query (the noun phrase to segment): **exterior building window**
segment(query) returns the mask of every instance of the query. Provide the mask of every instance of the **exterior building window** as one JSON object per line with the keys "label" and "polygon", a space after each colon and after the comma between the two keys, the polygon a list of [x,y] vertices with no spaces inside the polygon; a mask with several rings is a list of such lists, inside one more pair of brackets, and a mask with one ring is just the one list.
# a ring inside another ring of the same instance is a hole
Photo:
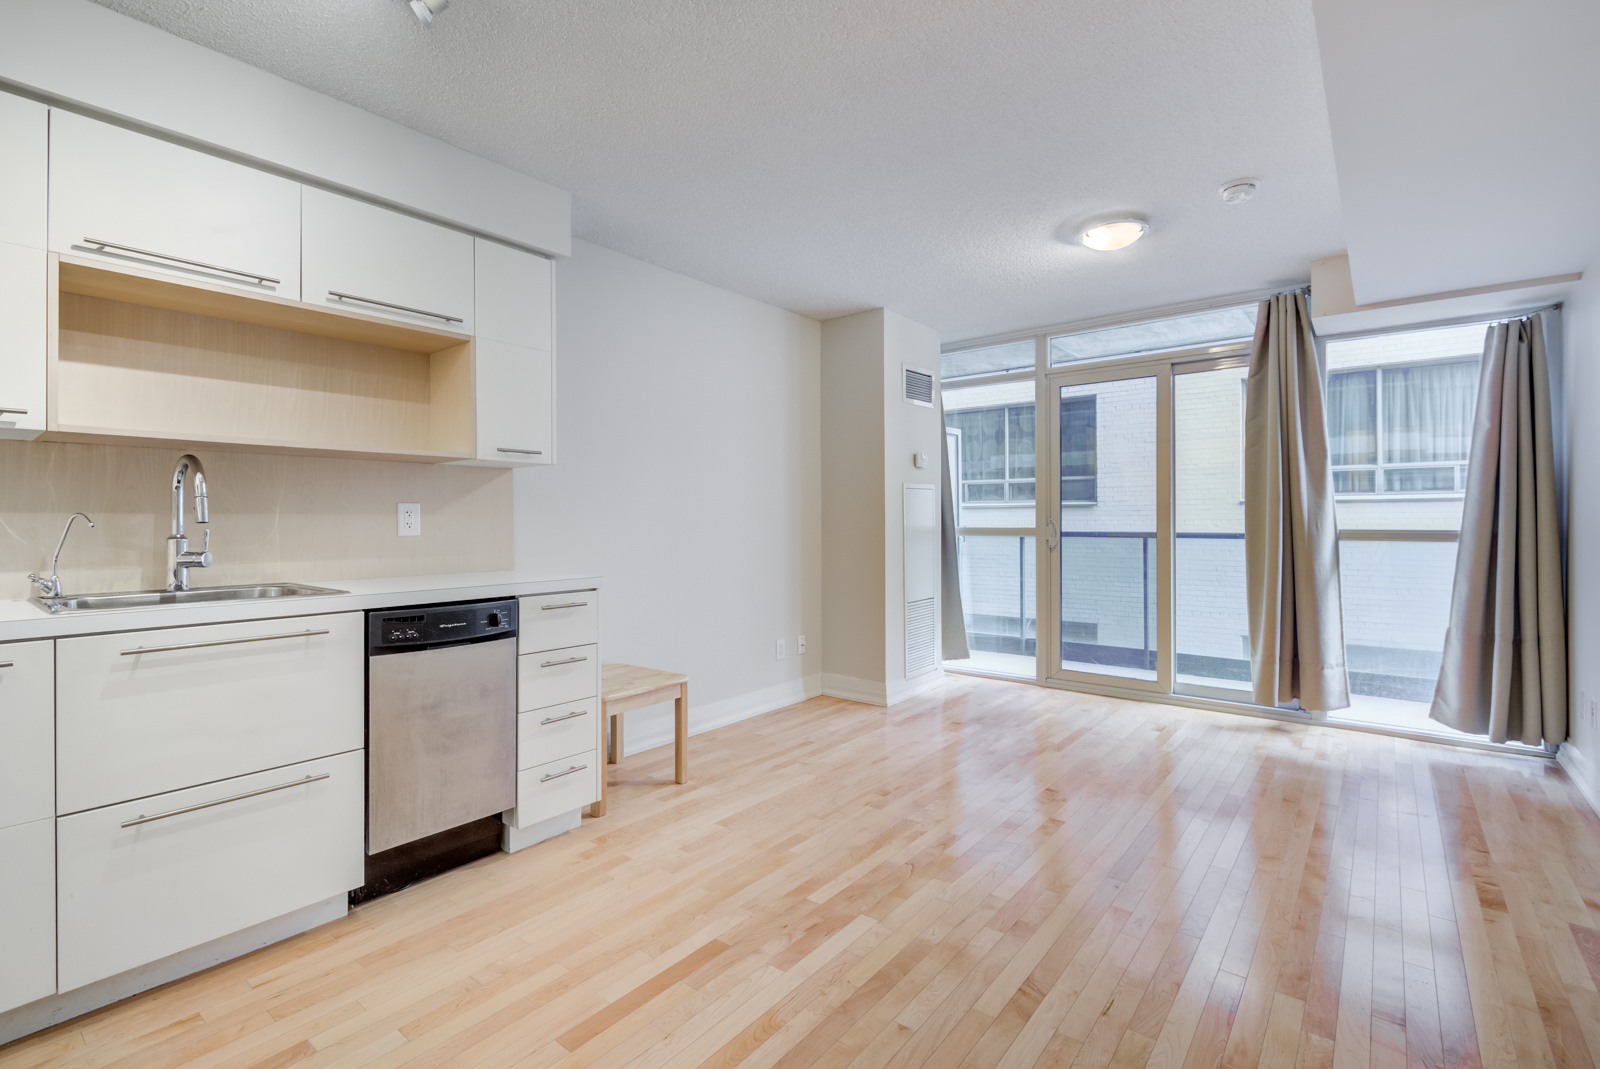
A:
{"label": "exterior building window", "polygon": [[1061,499],[1063,503],[1094,504],[1097,500],[1097,397],[1093,395],[1062,397],[1060,404],[1061,471]]}
{"label": "exterior building window", "polygon": [[947,412],[946,424],[960,431],[960,468],[962,504],[1032,502],[1035,496],[1034,405],[998,406]]}
{"label": "exterior building window", "polygon": [[1478,380],[1477,358],[1420,364],[1363,368],[1329,373],[1327,401],[1329,438],[1336,494],[1459,493],[1464,491]]}

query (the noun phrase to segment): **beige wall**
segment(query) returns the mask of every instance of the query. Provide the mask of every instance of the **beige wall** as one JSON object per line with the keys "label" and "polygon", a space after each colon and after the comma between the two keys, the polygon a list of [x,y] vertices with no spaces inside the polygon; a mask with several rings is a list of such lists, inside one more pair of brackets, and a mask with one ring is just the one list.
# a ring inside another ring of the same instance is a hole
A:
{"label": "beige wall", "polygon": [[1600,686],[1600,576],[1600,562],[1592,548],[1600,528],[1600,426],[1589,415],[1600,402],[1600,271],[1591,270],[1565,303],[1561,315],[1562,350],[1560,395],[1567,418],[1565,430],[1567,469],[1567,591],[1569,694],[1569,741],[1561,756],[1593,804],[1600,808]]}
{"label": "beige wall", "polygon": [[[510,471],[437,465],[257,454],[196,448],[209,476],[214,567],[193,576],[197,586],[285,580],[315,582],[403,575],[496,570],[512,567],[512,480]],[[82,510],[97,522],[93,530],[78,521],[61,556],[61,575],[67,592],[165,587],[165,540],[170,531],[170,476],[179,451],[171,449],[0,440],[0,599],[29,597],[28,571],[46,573],[62,526],[70,513]],[[397,531],[396,505],[403,501],[423,503],[423,536],[401,538]]]}

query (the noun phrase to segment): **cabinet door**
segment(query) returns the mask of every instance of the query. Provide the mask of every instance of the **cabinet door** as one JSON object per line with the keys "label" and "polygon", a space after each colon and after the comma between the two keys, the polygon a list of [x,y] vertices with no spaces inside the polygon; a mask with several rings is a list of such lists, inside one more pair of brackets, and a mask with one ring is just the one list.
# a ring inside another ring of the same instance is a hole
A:
{"label": "cabinet door", "polygon": [[552,263],[542,257],[480,238],[475,238],[475,290],[476,336],[550,352],[553,348],[552,327]]}
{"label": "cabinet door", "polygon": [[523,770],[518,773],[517,805],[511,819],[514,826],[522,828],[598,801],[600,794],[600,776],[604,773],[597,749],[587,749],[576,754]]}
{"label": "cabinet door", "polygon": [[303,191],[303,244],[304,300],[311,304],[340,308],[472,334],[473,327],[473,240],[468,234],[308,186]]}
{"label": "cabinet door", "polygon": [[58,887],[59,985],[64,992],[338,895],[363,883],[363,752],[357,751],[64,817],[57,820],[59,859]]}
{"label": "cabinet door", "polygon": [[[33,439],[45,430],[47,254],[40,250],[0,242],[0,439]],[[0,175],[6,168],[0,164]]]}
{"label": "cabinet door", "polygon": [[50,639],[0,645],[0,829],[54,816],[54,644]]}
{"label": "cabinet door", "polygon": [[364,621],[359,612],[79,637],[57,641],[57,814],[70,813],[362,747],[364,735]]}
{"label": "cabinet door", "polygon": [[4,164],[0,168],[0,242],[38,249],[45,249],[48,161],[48,109],[45,105],[6,93],[0,93],[0,142]]}
{"label": "cabinet door", "polygon": [[49,249],[57,252],[177,275],[181,277],[295,299],[300,297],[299,184],[236,163],[56,109],[51,113],[50,150]]}
{"label": "cabinet door", "polygon": [[479,337],[475,343],[477,415],[477,457],[480,462],[506,466],[553,463],[554,455],[553,371],[551,353]]}
{"label": "cabinet door", "polygon": [[0,1013],[56,993],[55,854],[55,818],[49,818],[0,830],[0,857],[5,859],[0,871],[0,963]]}

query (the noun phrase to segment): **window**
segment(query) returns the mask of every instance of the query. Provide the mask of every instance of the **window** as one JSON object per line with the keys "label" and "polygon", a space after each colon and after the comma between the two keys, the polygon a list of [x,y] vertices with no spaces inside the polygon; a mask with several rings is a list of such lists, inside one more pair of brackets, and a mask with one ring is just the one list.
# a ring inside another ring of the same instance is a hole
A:
{"label": "window", "polygon": [[1035,363],[1035,341],[1030,338],[1020,341],[956,352],[946,353],[941,356],[941,380],[946,382],[960,378],[1022,370],[1031,370]]}
{"label": "window", "polygon": [[1329,372],[1327,396],[1328,428],[1336,494],[1405,493],[1458,493],[1464,491],[1477,386],[1479,359],[1475,358]]}
{"label": "window", "polygon": [[1049,361],[1054,366],[1086,360],[1177,350],[1249,340],[1254,334],[1258,305],[1252,304],[1130,324],[1099,330],[1049,338]]}
{"label": "window", "polygon": [[1095,395],[1062,396],[1060,404],[1061,484],[1061,499],[1063,503],[1091,504],[1097,501],[1097,399]]}
{"label": "window", "polygon": [[1032,502],[1035,496],[1034,467],[1034,405],[998,406],[947,412],[946,424],[960,432],[960,472],[962,504]]}

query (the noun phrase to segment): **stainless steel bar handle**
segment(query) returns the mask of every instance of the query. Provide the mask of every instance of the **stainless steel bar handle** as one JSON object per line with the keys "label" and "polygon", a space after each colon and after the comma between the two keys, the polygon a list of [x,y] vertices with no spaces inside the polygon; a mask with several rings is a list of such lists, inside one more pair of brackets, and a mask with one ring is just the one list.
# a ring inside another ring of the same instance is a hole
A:
{"label": "stainless steel bar handle", "polygon": [[339,300],[347,300],[439,319],[447,322],[464,323],[463,318],[383,301],[366,297],[330,290],[329,296]]}
{"label": "stainless steel bar handle", "polygon": [[177,651],[249,643],[324,635],[330,634],[326,628],[289,633],[190,643],[153,647],[141,647],[121,651],[121,656],[127,656],[148,653]]}
{"label": "stainless steel bar handle", "polygon": [[505,447],[497,447],[497,451],[504,453],[527,455],[543,455],[542,451],[535,450]]}
{"label": "stainless steel bar handle", "polygon": [[151,815],[140,814],[137,818],[120,824],[123,829],[200,810],[311,783],[331,778],[330,772],[316,775],[308,775],[302,779],[243,793],[228,797]]}
{"label": "stainless steel bar handle", "polygon": [[83,245],[96,247],[101,251],[112,249],[208,270],[255,280],[262,283],[281,284],[281,280],[254,272],[228,268],[203,262],[191,260],[148,250],[113,243],[97,239],[86,237],[83,241]]}
{"label": "stainless steel bar handle", "polygon": [[585,656],[573,657],[561,660],[542,662],[540,667],[547,667],[556,666],[585,661],[589,658]]}
{"label": "stainless steel bar handle", "polygon": [[[589,710],[579,710],[559,716],[545,718],[541,722],[541,726],[550,724],[586,715]],[[0,665],[1,668],[5,665]]]}
{"label": "stainless steel bar handle", "polygon": [[5,407],[0,407],[0,415],[12,414],[17,415],[24,415],[28,414],[28,409],[13,408]]}
{"label": "stainless steel bar handle", "polygon": [[586,601],[577,601],[573,602],[540,605],[541,611],[545,611],[576,607],[586,607],[589,603]]}
{"label": "stainless steel bar handle", "polygon": [[549,774],[545,775],[540,778],[540,783],[559,778],[586,769],[588,766],[584,764],[571,767],[562,772]]}

